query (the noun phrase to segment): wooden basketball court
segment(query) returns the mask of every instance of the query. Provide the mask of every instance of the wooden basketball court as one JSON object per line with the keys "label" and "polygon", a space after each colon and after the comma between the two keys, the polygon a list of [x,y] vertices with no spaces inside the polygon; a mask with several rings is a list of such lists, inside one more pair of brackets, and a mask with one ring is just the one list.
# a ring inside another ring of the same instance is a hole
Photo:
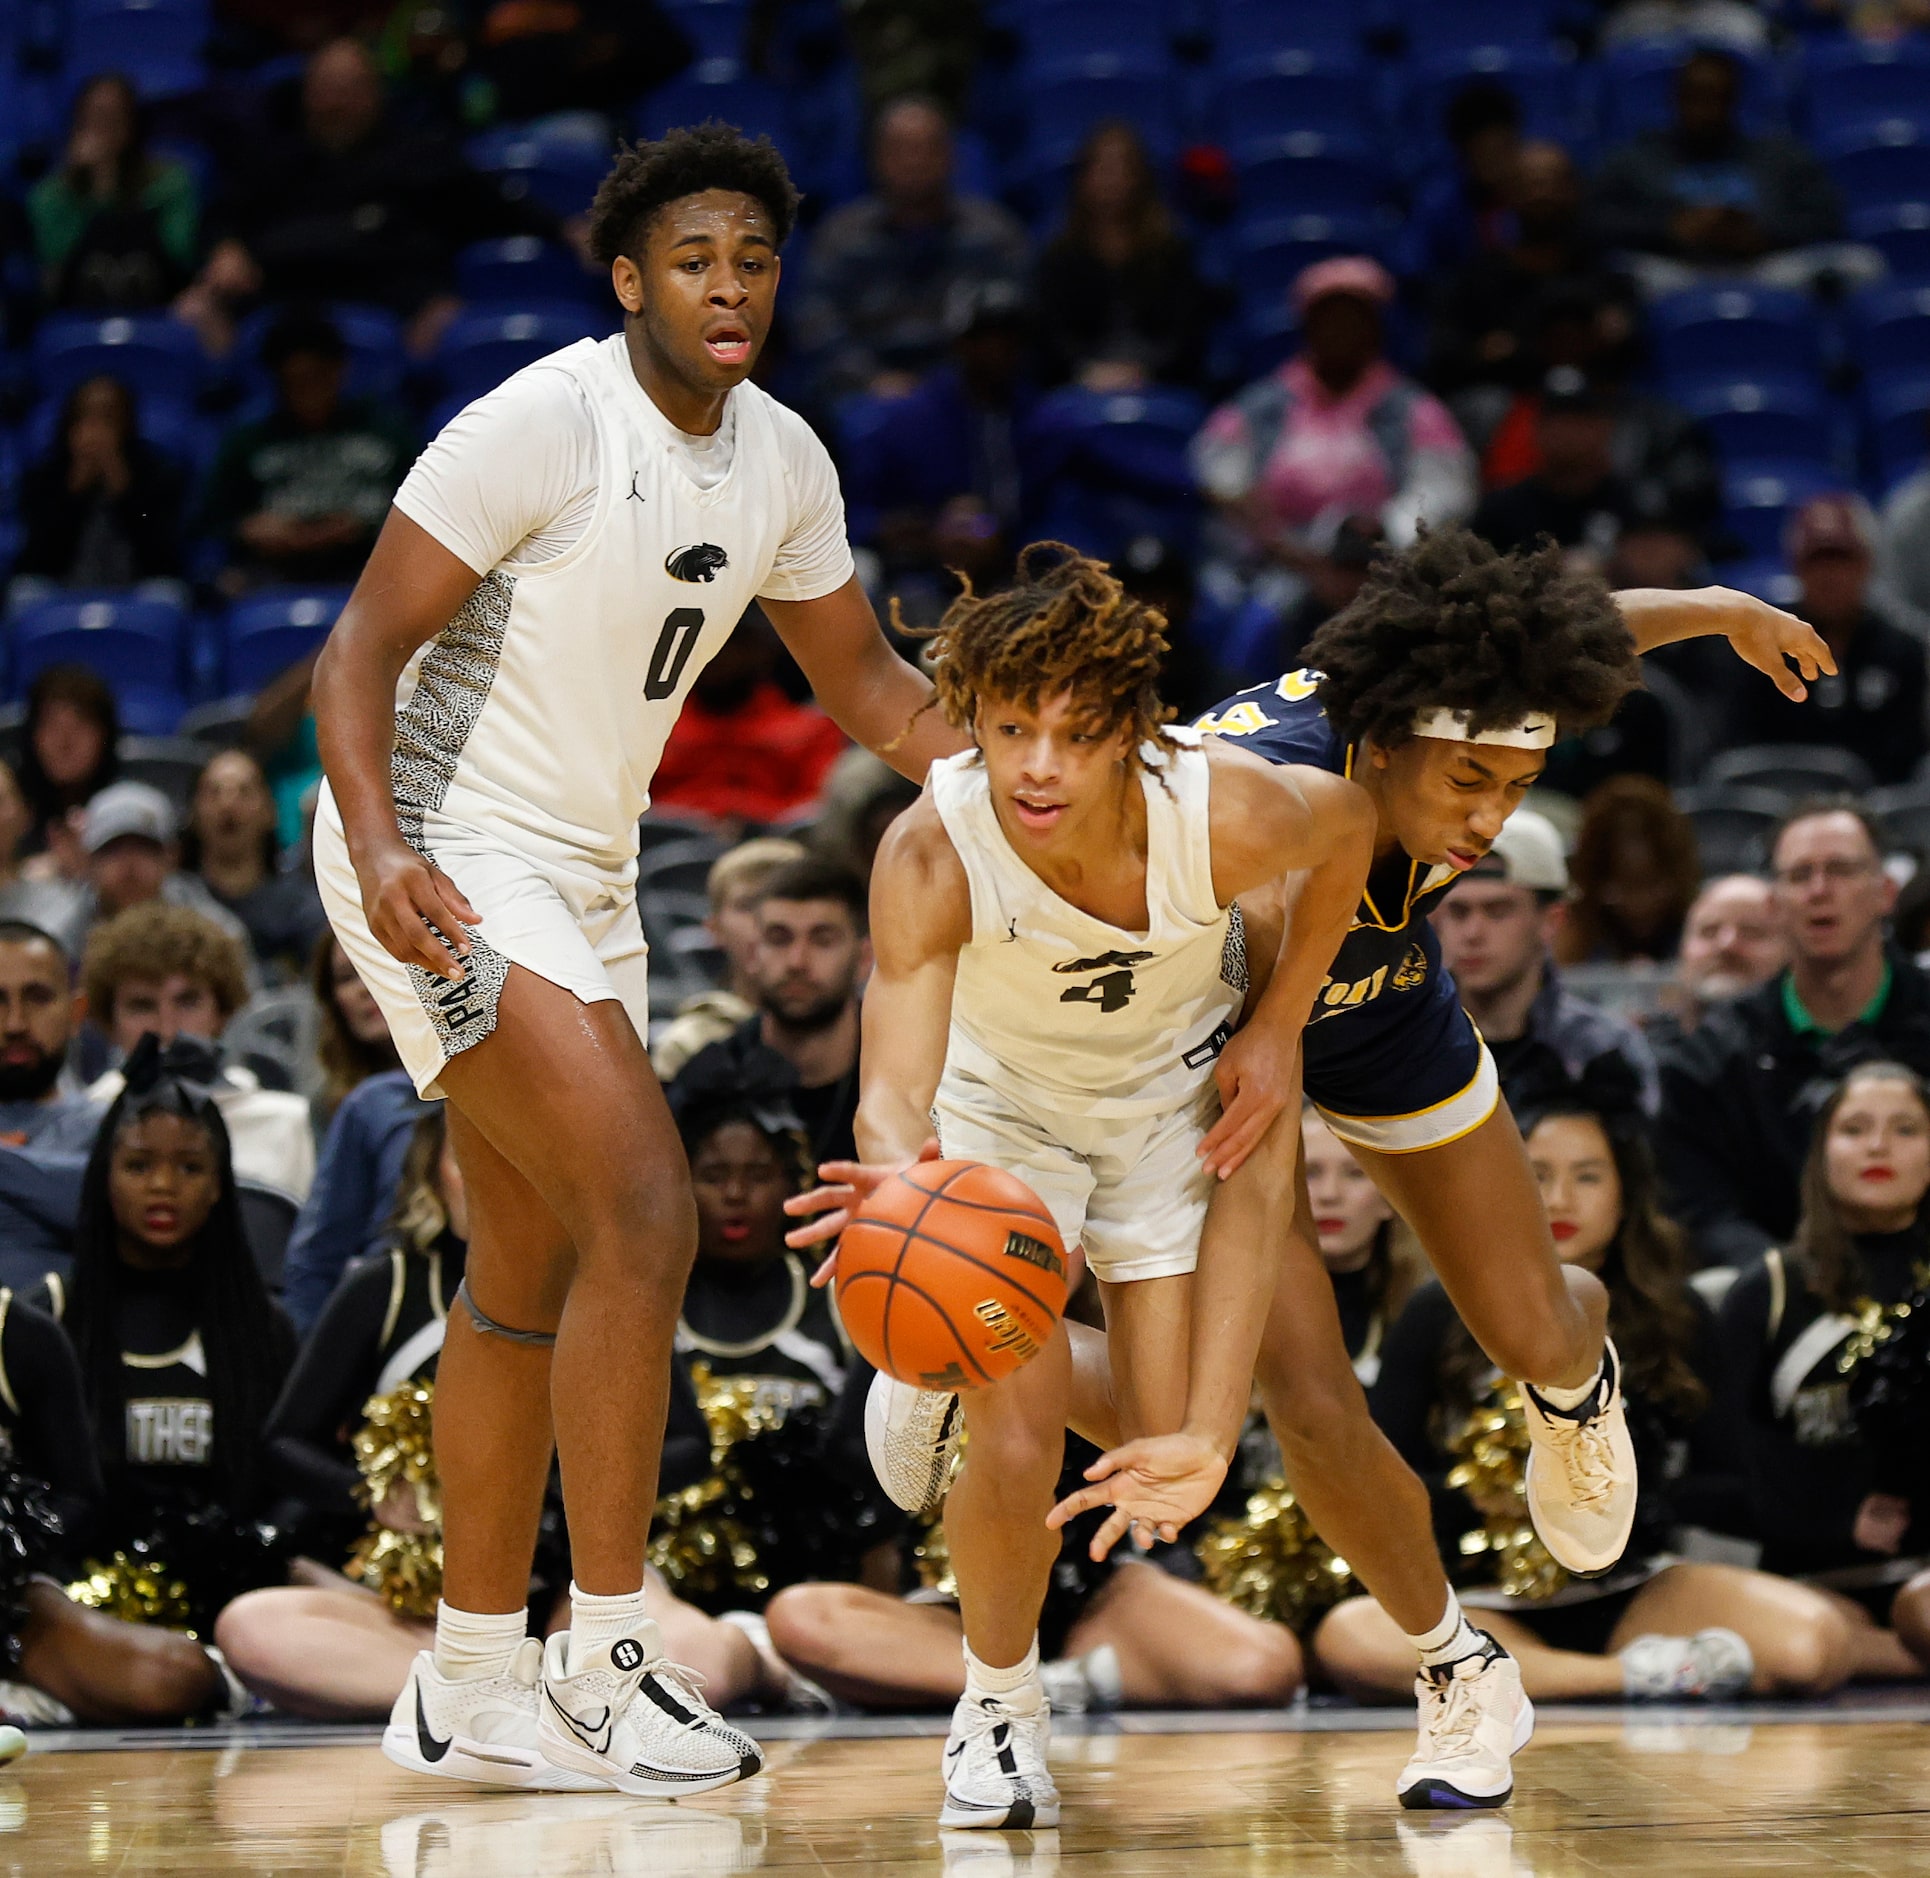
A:
{"label": "wooden basketball court", "polygon": [[1235,1731],[1224,1715],[1123,1717],[1062,1730],[1052,1752],[1066,1817],[1055,1834],[937,1834],[939,1721],[763,1725],[771,1756],[765,1777],[716,1797],[676,1806],[610,1797],[488,1794],[402,1773],[379,1756],[372,1731],[261,1726],[190,1736],[49,1736],[0,1780],[0,1868],[9,1878],[159,1874],[329,1874],[331,1878],[531,1878],[551,1874],[692,1878],[760,1872],[791,1878],[1038,1878],[1075,1871],[1113,1878],[1256,1878],[1276,1873],[1433,1878],[1596,1878],[1600,1874],[1924,1874],[1930,1863],[1930,1704],[1860,1699],[1815,1709],[1552,1711],[1518,1765],[1518,1797],[1504,1813],[1457,1816],[1401,1814],[1390,1790],[1412,1738],[1404,1715],[1321,1708],[1250,1717]]}

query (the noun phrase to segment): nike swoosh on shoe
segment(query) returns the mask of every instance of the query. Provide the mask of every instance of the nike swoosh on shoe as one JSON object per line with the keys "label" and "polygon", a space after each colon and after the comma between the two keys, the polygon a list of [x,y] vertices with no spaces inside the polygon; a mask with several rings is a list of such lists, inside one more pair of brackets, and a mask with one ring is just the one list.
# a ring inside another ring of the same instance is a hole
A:
{"label": "nike swoosh on shoe", "polygon": [[416,1718],[419,1749],[426,1761],[436,1764],[447,1754],[454,1738],[439,1739],[433,1735],[426,1718],[426,1711],[419,1682],[416,1687]]}

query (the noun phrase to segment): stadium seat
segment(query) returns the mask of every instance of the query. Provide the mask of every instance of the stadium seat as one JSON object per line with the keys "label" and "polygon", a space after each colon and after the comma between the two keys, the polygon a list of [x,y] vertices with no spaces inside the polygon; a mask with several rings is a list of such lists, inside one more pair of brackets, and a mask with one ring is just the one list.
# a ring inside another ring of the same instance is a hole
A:
{"label": "stadium seat", "polygon": [[1876,248],[1883,256],[1894,284],[1930,281],[1930,202],[1867,205],[1850,213],[1847,228],[1852,239]]}
{"label": "stadium seat", "polygon": [[526,305],[548,301],[582,300],[600,307],[606,304],[610,288],[606,276],[589,272],[569,249],[531,234],[475,242],[462,249],[457,256],[457,287],[464,300],[477,305],[496,304]]}
{"label": "stadium seat", "polygon": [[560,216],[584,213],[611,164],[607,139],[572,121],[556,127],[511,124],[500,126],[470,139],[465,151],[476,168],[497,178],[503,194],[511,200],[531,199]]}
{"label": "stadium seat", "polygon": [[320,646],[348,598],[348,588],[289,588],[266,589],[234,604],[225,621],[224,682],[230,693],[256,691]]}
{"label": "stadium seat", "polygon": [[1268,147],[1291,131],[1365,142],[1373,137],[1377,118],[1375,80],[1362,60],[1291,52],[1270,60],[1254,61],[1223,74],[1211,90],[1208,118],[1215,140],[1231,150]]}
{"label": "stadium seat", "polygon": [[1814,41],[1804,52],[1801,69],[1805,95],[1805,117],[1813,135],[1856,127],[1898,120],[1930,121],[1930,49],[1920,40],[1907,38],[1887,43],[1871,43],[1847,35],[1843,39]]}
{"label": "stadium seat", "polygon": [[1921,374],[1930,368],[1930,285],[1881,285],[1857,295],[1850,305],[1850,345],[1853,356],[1871,383],[1886,374],[1904,373]]}
{"label": "stadium seat", "polygon": [[1327,136],[1315,131],[1302,131],[1238,152],[1238,197],[1242,219],[1311,216],[1369,218],[1382,209],[1388,198],[1389,178],[1368,143],[1356,137]]}
{"label": "stadium seat", "polygon": [[1863,797],[1864,808],[1878,820],[1891,844],[1930,859],[1930,790],[1922,780],[1873,790]]}
{"label": "stadium seat", "polygon": [[676,24],[691,40],[696,59],[721,58],[742,59],[751,10],[750,0],[666,0],[665,8]]}
{"label": "stadium seat", "polygon": [[1817,149],[1829,166],[1851,214],[1865,208],[1910,203],[1930,203],[1930,126],[1893,118],[1881,124],[1825,133],[1817,138]]}
{"label": "stadium seat", "polygon": [[1767,859],[1769,843],[1789,806],[1788,797],[1770,790],[1732,786],[1715,789],[1698,786],[1677,790],[1675,800],[1694,827],[1705,880],[1727,873],[1760,871]]}
{"label": "stadium seat", "polygon": [[[394,401],[402,395],[406,359],[401,320],[387,308],[343,302],[324,309],[343,339],[348,354],[344,386],[346,395]],[[277,316],[277,309],[263,308],[242,321],[236,349],[261,395],[273,389],[259,354]]]}
{"label": "stadium seat", "polygon": [[1553,30],[1549,0],[1450,0],[1397,0],[1392,16],[1404,33],[1410,57],[1424,58],[1489,46],[1519,49],[1546,50]]}
{"label": "stadium seat", "polygon": [[1401,124],[1419,131],[1403,154],[1405,167],[1415,173],[1451,159],[1444,123],[1448,106],[1458,91],[1474,80],[1491,80],[1505,87],[1520,102],[1525,130],[1531,135],[1556,141],[1573,151],[1591,144],[1595,115],[1589,68],[1572,59],[1561,58],[1544,47],[1487,47],[1439,52],[1417,62],[1408,83]]}
{"label": "stadium seat", "polygon": [[1362,51],[1365,32],[1371,21],[1364,17],[1366,9],[1325,0],[1220,0],[1213,47],[1215,60],[1225,68],[1287,52],[1313,53],[1329,57],[1358,57]]}
{"label": "stadium seat", "polygon": [[1167,13],[1162,0],[1029,0],[1024,12],[1023,42],[1025,66],[1038,74],[1069,64],[1077,65],[1093,58],[1115,58],[1158,66],[1168,63],[1171,52]]}
{"label": "stadium seat", "polygon": [[[136,434],[170,459],[178,467],[196,475],[210,468],[221,436],[217,423],[176,399],[147,396],[136,400]],[[57,437],[64,400],[43,399],[30,414],[21,442],[27,462],[38,460],[52,447]]]}
{"label": "stadium seat", "polygon": [[207,378],[205,360],[193,328],[168,316],[157,314],[99,316],[67,313],[49,315],[42,323],[33,341],[35,386],[44,397],[59,400],[83,380],[104,373],[127,384],[138,397],[158,396],[191,406]]}
{"label": "stadium seat", "polygon": [[1189,460],[1189,447],[1207,412],[1196,395],[1166,387],[1109,395],[1070,385],[1047,395],[1029,416],[1020,448],[1024,467],[1045,495],[1039,532],[1115,559],[1135,537],[1152,533],[1170,541],[1190,538],[1198,522],[1198,498]]}
{"label": "stadium seat", "polygon": [[123,734],[119,747],[119,775],[160,789],[185,817],[199,773],[209,759],[207,746],[180,735],[151,733],[144,730]]}
{"label": "stadium seat", "polygon": [[1872,380],[1865,392],[1868,444],[1878,488],[1887,491],[1905,477],[1924,467],[1930,456],[1930,357],[1924,359],[1919,373],[1901,377],[1886,373]]}
{"label": "stadium seat", "polygon": [[724,57],[704,57],[673,81],[648,93],[635,113],[638,134],[655,139],[674,127],[699,123],[711,118],[722,119],[751,134],[767,134],[788,154],[792,141],[790,119],[784,93],[776,86],[747,72],[738,60]]}
{"label": "stadium seat", "polygon": [[601,323],[584,308],[554,305],[517,310],[473,309],[458,316],[446,330],[434,360],[448,399],[467,402],[491,389],[525,365],[586,337],[601,337],[617,325],[615,308]]}
{"label": "stadium seat", "polygon": [[1806,375],[1820,370],[1821,360],[1815,307],[1807,297],[1792,291],[1735,285],[1692,288],[1657,299],[1648,310],[1651,344],[1665,379],[1722,375],[1740,378],[1769,374]]}
{"label": "stadium seat", "polygon": [[1169,153],[1176,141],[1175,84],[1164,66],[1142,59],[1131,60],[1105,55],[1028,74],[1025,83],[1027,118],[1025,145],[1027,167],[1034,170],[1055,164],[1073,154],[1096,123],[1116,117],[1131,122],[1155,153]]}
{"label": "stadium seat", "polygon": [[1264,218],[1241,223],[1234,235],[1234,266],[1245,312],[1250,316],[1285,309],[1291,284],[1306,266],[1339,255],[1373,251],[1377,229],[1369,217],[1306,215]]}
{"label": "stadium seat", "polygon": [[1794,798],[1844,792],[1861,795],[1875,788],[1875,777],[1864,759],[1843,746],[1774,743],[1733,747],[1712,757],[1701,780],[1704,789],[1761,788]]}
{"label": "stadium seat", "polygon": [[1837,439],[1832,413],[1824,394],[1814,383],[1793,377],[1673,383],[1670,390],[1686,411],[1700,423],[1724,461],[1777,460],[1790,463],[1809,462],[1821,467],[1831,463]]}
{"label": "stadium seat", "polygon": [[205,47],[210,28],[208,0],[72,0],[66,62],[69,82],[111,71],[128,76],[143,99],[170,97],[199,88],[205,79]]}
{"label": "stadium seat", "polygon": [[[1673,119],[1673,97],[1676,75],[1693,46],[1688,40],[1647,40],[1613,49],[1601,62],[1602,132],[1605,142],[1620,142],[1645,131],[1665,128]],[[1761,135],[1787,129],[1783,97],[1775,66],[1767,57],[1733,54],[1744,71],[1737,114],[1744,129]]]}
{"label": "stadium seat", "polygon": [[173,737],[187,707],[183,695],[174,687],[117,682],[115,687],[117,714],[124,732],[136,737],[162,739]]}
{"label": "stadium seat", "polygon": [[189,615],[182,605],[161,600],[103,593],[90,595],[68,594],[27,607],[12,623],[11,680],[20,693],[48,666],[69,662],[81,664],[109,679],[118,688],[141,685],[156,691],[179,693]]}
{"label": "stadium seat", "polygon": [[1841,478],[1815,462],[1770,460],[1726,462],[1722,480],[1722,521],[1726,530],[1739,541],[1750,560],[1775,560],[1782,556],[1784,531],[1790,510],[1815,497],[1841,487]]}

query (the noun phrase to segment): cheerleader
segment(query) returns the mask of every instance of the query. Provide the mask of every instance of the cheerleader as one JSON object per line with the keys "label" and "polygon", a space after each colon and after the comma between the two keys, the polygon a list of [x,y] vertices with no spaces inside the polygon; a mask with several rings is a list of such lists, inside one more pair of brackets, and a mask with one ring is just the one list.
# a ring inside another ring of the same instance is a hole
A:
{"label": "cheerleader", "polygon": [[[1472,1561],[1461,1601],[1520,1664],[1524,1686],[1534,1699],[1716,1699],[1748,1692],[1817,1695],[1839,1686],[1857,1665],[1846,1620],[1820,1592],[1757,1571],[1671,1558],[1667,1546],[1679,1525],[1735,1530],[1746,1517],[1733,1419],[1726,1410],[1713,1318],[1690,1285],[1684,1236],[1658,1209],[1656,1178],[1632,1083],[1604,1064],[1579,1087],[1546,1100],[1529,1122],[1527,1146],[1561,1257],[1601,1277],[1610,1295],[1610,1332],[1621,1352],[1642,1488],[1634,1537],[1621,1565],[1599,1580],[1571,1580],[1539,1547],[1527,1525],[1518,1446],[1511,1451],[1495,1406],[1502,1380],[1433,1283],[1418,1291],[1387,1335],[1374,1413],[1407,1462],[1428,1482],[1444,1556]],[[1342,1689],[1366,1700],[1404,1696],[1412,1676],[1412,1653],[1395,1624],[1367,1597],[1338,1605],[1314,1636],[1316,1661]]]}
{"label": "cheerleader", "polygon": [[1321,1257],[1332,1281],[1348,1354],[1362,1385],[1371,1387],[1379,1374],[1384,1333],[1406,1291],[1398,1284],[1392,1245],[1396,1217],[1393,1208],[1317,1109],[1308,1104],[1302,1116],[1303,1161]]}
{"label": "cheerleader", "polygon": [[[1826,1593],[1850,1629],[1854,1673],[1871,1678],[1915,1676],[1930,1659],[1930,1498],[1916,1480],[1930,1433],[1930,1401],[1923,1393],[1922,1312],[1930,1303],[1930,1239],[1923,1205],[1930,1188],[1930,1098],[1917,1075],[1896,1063],[1872,1062],[1853,1069],[1821,1109],[1801,1176],[1801,1217],[1787,1249],[1773,1249],[1738,1278],[1720,1307],[1721,1333],[1744,1424],[1749,1493],[1766,1569],[1800,1575]],[[1904,1373],[1871,1404],[1867,1384],[1886,1367]]]}

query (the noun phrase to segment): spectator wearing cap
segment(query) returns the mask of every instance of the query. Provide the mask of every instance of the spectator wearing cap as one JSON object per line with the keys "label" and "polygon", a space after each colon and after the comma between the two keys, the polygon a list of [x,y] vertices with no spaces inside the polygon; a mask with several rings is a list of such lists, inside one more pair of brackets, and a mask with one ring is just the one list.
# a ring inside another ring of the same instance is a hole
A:
{"label": "spectator wearing cap", "polygon": [[229,564],[222,582],[231,593],[258,582],[348,582],[356,578],[413,452],[413,441],[401,419],[369,399],[344,397],[347,350],[335,323],[321,313],[295,310],[278,319],[263,342],[262,357],[276,384],[275,407],[265,416],[237,424],[224,438],[211,475],[204,520],[204,530],[224,544]]}
{"label": "spectator wearing cap", "polygon": [[[1315,263],[1300,274],[1292,293],[1303,327],[1303,350],[1212,413],[1195,442],[1192,456],[1200,486],[1217,511],[1233,561],[1257,593],[1274,595],[1282,617],[1300,595],[1319,532],[1349,515],[1374,515],[1395,547],[1408,545],[1422,520],[1438,525],[1464,519],[1475,506],[1475,461],[1452,417],[1438,400],[1395,369],[1383,356],[1383,312],[1395,293],[1392,277],[1372,258],[1352,255]],[[1268,570],[1289,576],[1285,585],[1265,578]]]}
{"label": "spectator wearing cap", "polygon": [[852,539],[876,551],[886,579],[899,588],[914,622],[948,602],[955,587],[942,570],[961,567],[978,579],[997,579],[1010,560],[1006,545],[1021,533],[1032,501],[1021,469],[1024,427],[1039,397],[1030,369],[1030,320],[1024,289],[1012,280],[996,279],[958,284],[948,306],[949,354],[914,389],[884,406],[862,448],[852,449],[844,480]]}
{"label": "spectator wearing cap", "polygon": [[1662,1104],[1655,1141],[1673,1212],[1695,1234],[1706,1262],[1741,1265],[1789,1237],[1799,1213],[1799,1179],[1815,1116],[1834,1084],[1860,1062],[1891,1059],[1930,1076],[1930,979],[1889,941],[1888,924],[1898,890],[1883,868],[1881,833],[1861,806],[1846,798],[1802,805],[1786,819],[1771,845],[1771,888],[1789,964],[1758,988],[1708,1007],[1699,1026],[1662,1049]]}
{"label": "spectator wearing cap", "polygon": [[235,915],[219,904],[198,877],[180,872],[176,816],[168,797],[151,785],[125,779],[111,784],[88,802],[80,841],[87,857],[86,887],[76,909],[80,935],[99,921],[111,919],[133,907],[156,900],[197,913],[223,932],[240,949],[245,971],[253,967],[247,930]]}
{"label": "spectator wearing cap", "polygon": [[1742,69],[1734,55],[1714,46],[1691,51],[1676,77],[1673,122],[1640,135],[1606,156],[1595,179],[1592,214],[1603,242],[1625,253],[1645,293],[1665,294],[1709,277],[1744,275],[1772,284],[1806,287],[1827,271],[1859,284],[1883,273],[1881,257],[1841,240],[1842,209],[1835,185],[1818,157],[1790,137],[1751,135],[1738,122]]}
{"label": "spectator wearing cap", "polygon": [[1675,962],[1674,981],[1666,994],[1667,1012],[1649,1022],[1646,1032],[1661,1058],[1673,1043],[1695,1029],[1714,1008],[1749,993],[1778,975],[1789,963],[1788,945],[1771,884],[1757,875],[1732,873],[1705,883],[1689,906]]}
{"label": "spectator wearing cap", "polygon": [[798,341],[812,360],[816,390],[828,400],[867,390],[882,396],[904,396],[944,355],[949,334],[947,311],[960,285],[989,279],[1022,280],[1030,269],[1029,243],[1016,217],[994,203],[955,191],[952,127],[936,100],[906,95],[882,107],[871,138],[872,192],[829,214],[816,232],[808,280],[797,308]]}
{"label": "spectator wearing cap", "polygon": [[1631,1025],[1567,989],[1554,962],[1553,948],[1563,924],[1570,881],[1560,838],[1547,818],[1525,807],[1511,815],[1485,857],[1456,885],[1433,916],[1447,968],[1495,1060],[1504,1093],[1516,1109],[1580,1074],[1603,1055],[1620,1054],[1639,1081],[1645,1108],[1653,1113],[1658,1093],[1656,1064],[1648,1045]]}
{"label": "spectator wearing cap", "polygon": [[1787,533],[1788,559],[1802,589],[1793,609],[1813,625],[1829,645],[1838,669],[1808,685],[1809,698],[1800,705],[1786,700],[1773,687],[1738,684],[1725,675],[1728,741],[1737,744],[1778,743],[1837,744],[1863,757],[1880,783],[1902,782],[1911,776],[1925,752],[1926,656],[1922,641],[1885,618],[1872,599],[1876,523],[1865,501],[1854,493],[1816,497],[1796,514]]}
{"label": "spectator wearing cap", "polygon": [[1113,120],[1090,131],[1074,164],[1064,221],[1040,257],[1034,285],[1039,337],[1049,382],[1075,380],[1096,391],[1127,390],[1154,380],[1190,384],[1202,377],[1210,296],[1159,188],[1153,161],[1142,138],[1129,124]]}

